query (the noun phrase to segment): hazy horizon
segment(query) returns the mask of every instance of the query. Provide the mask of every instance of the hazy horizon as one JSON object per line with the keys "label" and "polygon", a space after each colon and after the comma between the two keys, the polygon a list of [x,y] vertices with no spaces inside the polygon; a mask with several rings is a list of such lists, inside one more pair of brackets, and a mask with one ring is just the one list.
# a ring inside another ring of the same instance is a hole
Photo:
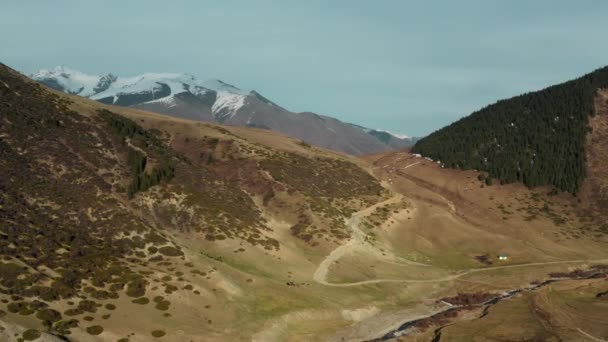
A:
{"label": "hazy horizon", "polygon": [[605,33],[604,14],[608,13],[608,3],[597,1],[573,3],[563,1],[509,2],[468,1],[445,5],[391,1],[372,5],[362,1],[315,2],[311,3],[267,1],[250,2],[230,1],[219,3],[188,1],[176,1],[169,6],[155,1],[108,4],[93,9],[82,2],[65,1],[30,3],[8,1],[0,14],[1,44],[0,61],[25,73],[62,65],[88,73],[127,76],[148,72],[186,72],[202,79],[217,78],[245,89],[253,89],[290,110],[298,112],[310,111],[369,127],[412,136],[425,135],[496,100],[534,90],[580,76],[608,63],[608,47],[600,43]]}

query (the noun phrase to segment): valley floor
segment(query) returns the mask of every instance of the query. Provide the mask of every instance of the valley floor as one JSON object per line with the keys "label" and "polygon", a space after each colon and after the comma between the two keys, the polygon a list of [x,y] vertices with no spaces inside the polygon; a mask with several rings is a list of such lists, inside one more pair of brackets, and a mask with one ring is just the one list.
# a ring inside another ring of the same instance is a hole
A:
{"label": "valley floor", "polygon": [[[386,297],[341,310],[343,319],[351,322],[335,333],[329,332],[317,335],[308,324],[314,325],[313,312],[299,316],[292,312],[278,320],[270,329],[283,332],[274,336],[277,340],[288,339],[305,340],[312,336],[324,336],[320,339],[340,341],[370,340],[382,337],[410,320],[420,322],[393,337],[405,340],[438,341],[442,335],[445,340],[494,340],[493,331],[482,322],[491,322],[502,316],[515,324],[522,318],[503,312],[503,308],[568,286],[594,287],[585,300],[590,302],[589,309],[600,317],[608,312],[608,302],[595,295],[608,290],[605,267],[592,275],[590,280],[575,271],[608,264],[606,238],[590,235],[571,238],[566,231],[576,229],[576,220],[566,223],[567,229],[555,224],[547,217],[527,218],[527,212],[515,206],[523,196],[533,196],[529,190],[517,186],[481,187],[472,173],[462,179],[452,178],[450,174],[455,172],[438,168],[434,163],[419,160],[405,153],[387,154],[375,162],[374,172],[395,195],[354,214],[348,221],[351,238],[330,252],[318,265],[312,278],[319,285],[348,291],[353,288],[371,292],[384,292]],[[541,336],[603,341],[608,335],[608,319],[601,318],[585,330],[574,324],[554,321],[561,311],[547,311],[542,329],[526,332],[515,329],[511,338],[508,331],[502,332],[501,339]],[[441,299],[458,295],[484,294],[492,298],[514,290],[514,295],[490,308],[481,303],[457,306]],[[474,319],[482,330],[466,330],[473,335],[454,337],[455,326],[467,326]],[[378,224],[364,225],[378,208],[390,208],[390,213]],[[465,308],[453,317],[438,319],[438,313]],[[541,288],[535,285],[548,279],[561,280]],[[496,260],[499,253],[509,254],[508,261]],[[550,198],[551,205],[561,206],[560,199]],[[530,293],[518,292],[527,287],[534,288]],[[575,215],[564,210],[563,215]],[[559,272],[573,274],[555,275]],[[483,329],[490,329],[486,335]]]}
{"label": "valley floor", "polygon": [[[176,266],[171,273],[159,268],[153,276],[159,284],[177,276],[188,282],[195,294],[165,296],[171,299],[170,316],[138,316],[138,306],[129,298],[121,298],[115,304],[122,309],[107,320],[91,315],[104,324],[105,332],[98,338],[77,330],[73,336],[76,341],[111,341],[127,335],[130,341],[224,341],[228,340],[277,341],[363,341],[379,339],[413,341],[577,340],[602,341],[608,339],[608,266],[608,257],[607,238],[579,229],[579,217],[566,199],[538,195],[517,185],[485,187],[481,185],[474,174],[442,169],[436,164],[399,151],[370,158],[369,168],[391,195],[353,214],[346,223],[350,237],[339,244],[329,244],[313,247],[291,236],[288,225],[271,219],[272,236],[282,243],[280,251],[269,251],[229,239],[212,243],[177,231],[171,237],[181,246],[193,268]],[[0,336],[11,337],[22,333],[27,323],[17,315],[9,314]],[[494,302],[490,300],[507,292],[534,286],[548,279],[561,280]],[[152,337],[149,332],[157,329],[168,333],[162,337]],[[553,215],[566,217],[565,223],[556,224]],[[138,325],[132,327],[124,324],[135,317]],[[506,261],[497,260],[499,254],[509,255]],[[43,335],[49,341],[54,341],[52,335]],[[542,210],[546,203],[553,211]]]}

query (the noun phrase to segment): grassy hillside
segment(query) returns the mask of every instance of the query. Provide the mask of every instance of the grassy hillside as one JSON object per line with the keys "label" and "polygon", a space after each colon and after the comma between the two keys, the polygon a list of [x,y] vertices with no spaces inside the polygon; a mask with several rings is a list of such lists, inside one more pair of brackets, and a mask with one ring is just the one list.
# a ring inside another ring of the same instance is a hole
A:
{"label": "grassy hillside", "polygon": [[[283,242],[300,243],[306,246],[334,243],[349,236],[343,219],[369,201],[377,201],[383,194],[380,184],[365,171],[345,158],[297,143],[280,136],[273,137],[278,144],[294,148],[281,150],[241,138],[224,128],[200,123],[183,124],[193,132],[162,129],[177,125],[178,121],[166,121],[154,128],[146,127],[148,116],[130,118],[86,99],[76,104],[71,97],[56,94],[25,78],[4,65],[0,65],[0,297],[0,316],[32,317],[38,324],[28,324],[55,335],[68,335],[75,329],[86,335],[98,335],[104,332],[104,322],[88,323],[97,314],[107,319],[125,303],[138,305],[153,318],[153,313],[169,309],[174,291],[178,298],[212,291],[192,280],[198,275],[210,278],[215,269],[198,270],[203,265],[223,259],[205,250],[187,251],[182,241],[201,239],[209,243],[232,240],[239,246],[238,252],[245,251],[245,247],[263,250],[267,255],[281,250]],[[285,222],[293,227],[287,234],[294,239],[280,241],[271,220]],[[193,263],[204,255],[212,261]]]}
{"label": "grassy hillside", "polygon": [[503,183],[522,182],[530,187],[545,185],[551,185],[560,190],[576,193],[580,188],[586,175],[585,166],[585,139],[590,130],[589,125],[589,117],[594,115],[594,100],[599,89],[608,87],[608,67],[604,67],[577,79],[534,92],[499,101],[476,112],[418,141],[412,149],[412,153],[418,153],[439,161],[449,168],[474,169],[485,171],[492,177]]}

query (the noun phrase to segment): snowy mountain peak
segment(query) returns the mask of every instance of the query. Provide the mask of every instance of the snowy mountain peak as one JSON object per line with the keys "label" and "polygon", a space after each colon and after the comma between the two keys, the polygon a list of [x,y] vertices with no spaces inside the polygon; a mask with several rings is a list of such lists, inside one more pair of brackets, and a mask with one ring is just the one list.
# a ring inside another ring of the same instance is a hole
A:
{"label": "snowy mountain peak", "polygon": [[111,85],[111,84],[117,80],[117,77],[110,73],[106,75],[101,77],[93,90],[96,94],[97,93],[107,90]]}
{"label": "snowy mountain peak", "polygon": [[51,69],[42,69],[35,73],[30,75],[30,77],[34,78],[51,77],[59,77],[57,76],[67,77],[71,74],[75,74],[80,72],[70,69],[64,66],[57,66]]}
{"label": "snowy mountain peak", "polygon": [[94,89],[97,85],[101,77],[97,75],[91,75],[63,66],[58,66],[51,69],[43,69],[29,76],[33,79],[40,81],[46,80],[47,85],[53,88],[64,91],[68,93],[81,95],[84,96],[89,96],[95,93]]}
{"label": "snowy mountain peak", "polygon": [[211,79],[203,81],[196,79],[193,75],[185,73],[147,73],[130,77],[119,77],[110,73],[104,76],[87,74],[64,66],[58,66],[51,69],[43,69],[31,75],[31,78],[58,90],[73,94],[76,94],[110,104],[127,105],[135,105],[145,103],[157,103],[167,105],[174,105],[175,101],[174,97],[179,94],[189,93],[197,97],[207,100],[210,94],[214,94],[215,100],[211,107],[212,113],[221,119],[233,115],[244,105],[246,97],[250,95],[250,91],[242,90],[232,85],[217,79]]}
{"label": "snowy mountain peak", "polygon": [[[40,81],[45,80],[54,80],[58,82],[62,85],[70,85],[77,89],[82,87],[93,90],[93,88],[99,84],[117,84],[112,88],[135,88],[135,86],[151,85],[155,83],[163,83],[168,85],[172,85],[180,84],[174,90],[182,92],[184,88],[181,84],[196,87],[209,89],[217,92],[221,91],[235,94],[248,95],[250,91],[240,89],[232,85],[218,79],[210,79],[202,81],[191,74],[185,73],[158,73],[148,72],[140,75],[129,77],[118,77],[111,73],[104,76],[87,74],[77,70],[64,66],[57,66],[50,69],[42,69],[37,72],[30,75],[32,79]],[[92,96],[100,91],[89,94],[80,94],[84,96]]]}

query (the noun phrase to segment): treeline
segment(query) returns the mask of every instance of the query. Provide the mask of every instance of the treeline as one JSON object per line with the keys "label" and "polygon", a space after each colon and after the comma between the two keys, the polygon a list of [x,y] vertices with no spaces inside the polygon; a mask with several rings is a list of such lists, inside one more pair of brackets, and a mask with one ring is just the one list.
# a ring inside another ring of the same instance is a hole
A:
{"label": "treeline", "polygon": [[145,191],[151,187],[160,184],[161,181],[165,180],[169,180],[173,178],[175,174],[175,170],[173,165],[169,163],[165,163],[152,169],[150,173],[145,173],[145,167],[147,162],[147,158],[143,153],[130,147],[128,157],[128,162],[132,175],[132,181],[129,186],[127,191],[130,198],[132,198],[135,193]]}
{"label": "treeline", "polygon": [[418,153],[439,161],[447,167],[465,169],[476,169],[485,172],[502,183],[522,182],[529,187],[552,185],[559,190],[577,193],[585,177],[585,135],[591,130],[588,126],[589,116],[594,115],[594,101],[598,88],[608,88],[608,67],[604,67],[582,77],[535,92],[523,94],[506,100],[501,100],[447,126],[418,141],[412,149],[412,153]]}
{"label": "treeline", "polygon": [[102,110],[98,113],[116,133],[124,139],[129,138],[132,144],[136,144],[148,150],[159,160],[159,165],[155,167],[148,174],[146,171],[146,166],[148,162],[148,156],[141,151],[131,146],[127,146],[128,150],[127,162],[132,178],[132,180],[126,192],[131,199],[137,192],[142,192],[147,190],[151,187],[159,184],[163,181],[169,181],[175,176],[175,168],[172,156],[167,148],[158,138],[141,127],[131,120],[106,110]]}
{"label": "treeline", "polygon": [[144,143],[147,148],[152,146],[160,150],[166,150],[166,148],[158,138],[134,122],[134,121],[114,113],[107,110],[99,110],[98,112],[101,118],[105,120],[107,124],[111,127],[116,134],[120,135],[123,139],[128,138],[137,140]]}

